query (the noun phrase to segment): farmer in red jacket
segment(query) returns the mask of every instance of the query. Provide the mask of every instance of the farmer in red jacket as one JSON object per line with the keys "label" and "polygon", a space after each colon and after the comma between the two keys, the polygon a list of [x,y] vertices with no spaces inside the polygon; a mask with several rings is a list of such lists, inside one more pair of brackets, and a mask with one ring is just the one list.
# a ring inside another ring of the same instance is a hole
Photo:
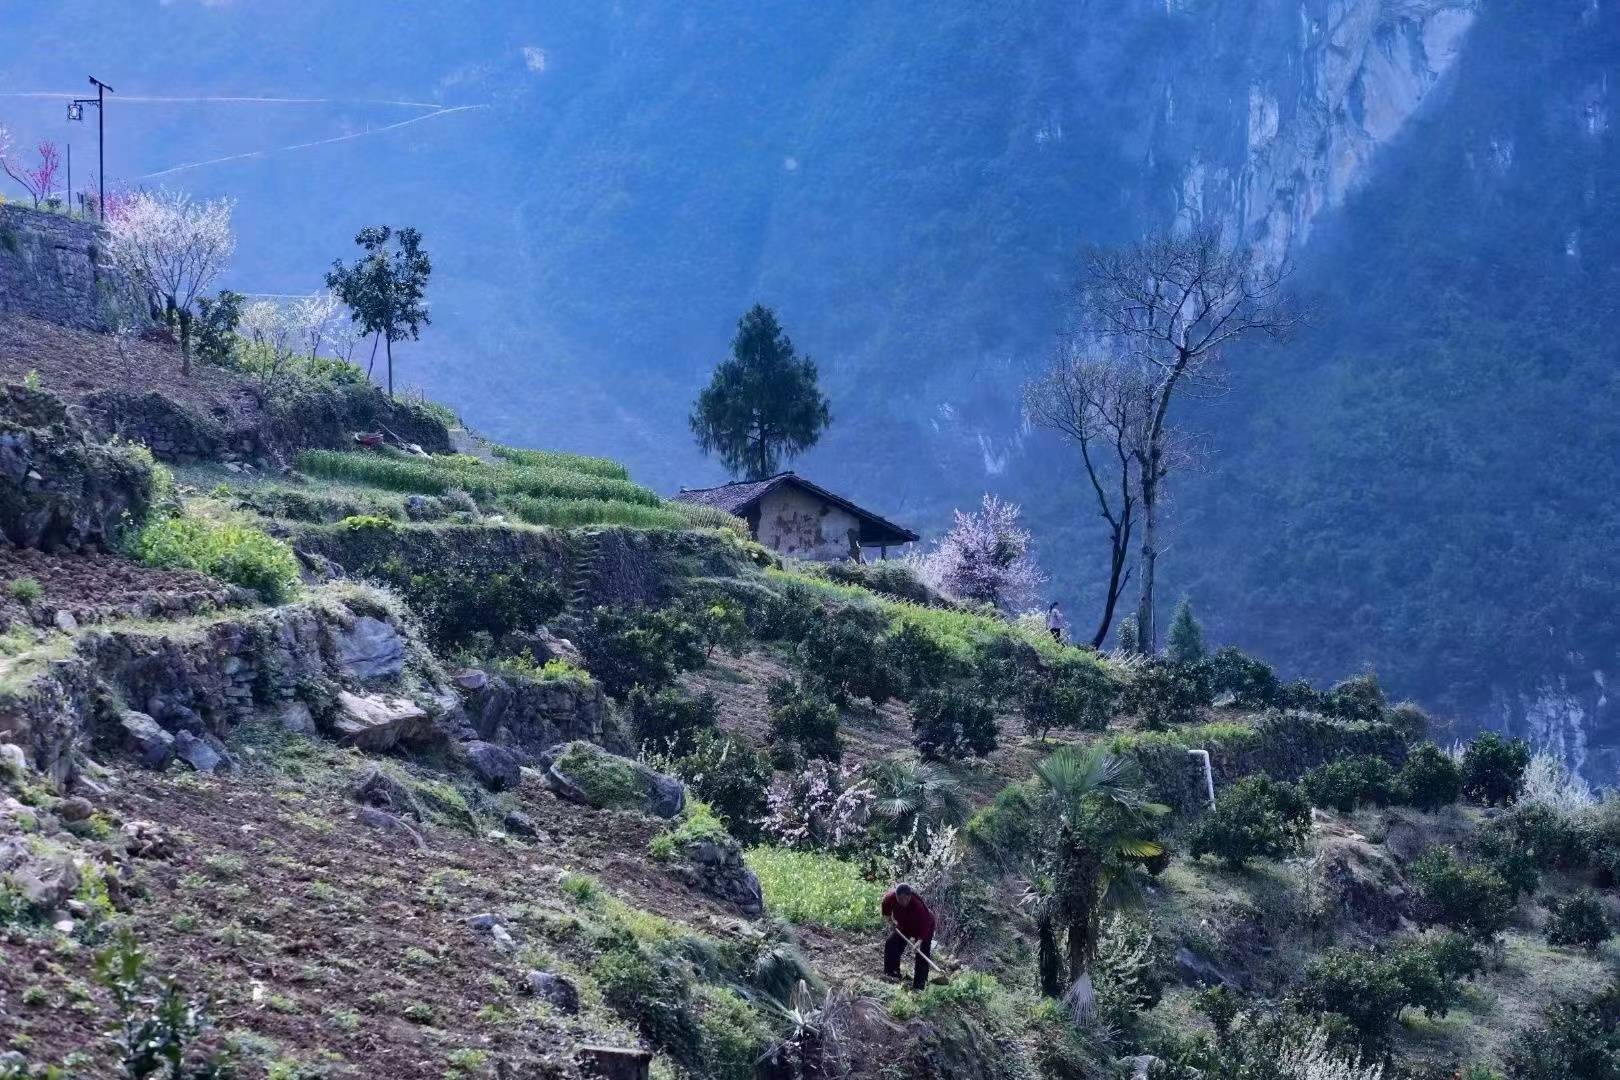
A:
{"label": "farmer in red jacket", "polygon": [[885,948],[885,976],[902,978],[901,961],[907,951],[906,940],[911,940],[922,955],[914,957],[913,989],[920,991],[926,986],[929,973],[929,963],[924,957],[931,957],[931,946],[935,928],[935,917],[919,895],[907,883],[899,883],[882,898],[881,912],[890,929]]}

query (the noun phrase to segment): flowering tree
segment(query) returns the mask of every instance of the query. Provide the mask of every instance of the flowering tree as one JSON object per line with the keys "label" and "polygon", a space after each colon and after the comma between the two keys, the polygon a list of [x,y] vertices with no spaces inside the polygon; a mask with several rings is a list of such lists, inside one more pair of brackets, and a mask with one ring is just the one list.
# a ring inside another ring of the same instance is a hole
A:
{"label": "flowering tree", "polygon": [[985,603],[1011,611],[1032,601],[1047,579],[1030,554],[1031,536],[1019,523],[1020,508],[986,493],[980,511],[973,513],[956,512],[953,528],[942,538],[929,558],[934,561],[933,571],[945,591],[962,599]]}
{"label": "flowering tree", "polygon": [[310,358],[318,356],[321,345],[331,332],[333,321],[342,306],[341,300],[330,291],[316,293],[294,302],[288,312],[287,317],[300,343]]}
{"label": "flowering tree", "polygon": [[0,128],[0,169],[27,190],[36,210],[42,201],[50,200],[54,195],[56,178],[61,166],[60,152],[56,145],[48,141],[41,141],[37,147],[39,158],[38,164],[30,167],[15,159],[11,154],[9,135]]}
{"label": "flowering tree", "polygon": [[179,327],[183,374],[190,374],[192,320],[197,299],[227,265],[236,244],[231,229],[232,200],[224,199],[198,204],[185,194],[163,190],[133,194],[120,216],[108,220],[112,255],[169,321]]}

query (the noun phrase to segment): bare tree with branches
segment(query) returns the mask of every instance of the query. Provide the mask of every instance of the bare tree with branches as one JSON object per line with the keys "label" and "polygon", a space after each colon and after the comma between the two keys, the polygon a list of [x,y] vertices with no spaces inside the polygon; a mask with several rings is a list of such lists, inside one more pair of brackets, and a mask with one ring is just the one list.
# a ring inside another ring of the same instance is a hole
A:
{"label": "bare tree with branches", "polygon": [[1105,356],[1089,355],[1077,341],[1062,346],[1047,373],[1024,386],[1024,408],[1031,423],[1063,436],[1077,448],[1100,514],[1109,528],[1109,573],[1103,611],[1091,643],[1098,648],[1104,644],[1120,598],[1131,576],[1130,553],[1140,495],[1137,472],[1146,435],[1147,393],[1138,372]]}
{"label": "bare tree with branches", "polygon": [[1134,449],[1140,527],[1138,624],[1142,649],[1153,652],[1157,641],[1154,596],[1166,478],[1187,456],[1179,453],[1170,420],[1171,405],[1191,387],[1215,392],[1223,388],[1220,361],[1227,346],[1248,336],[1283,338],[1304,318],[1281,294],[1287,266],[1272,266],[1256,258],[1252,249],[1225,245],[1218,228],[1205,225],[1183,235],[1160,234],[1124,248],[1088,250],[1073,297],[1082,338],[1108,347],[1113,360],[1139,380],[1142,428]]}

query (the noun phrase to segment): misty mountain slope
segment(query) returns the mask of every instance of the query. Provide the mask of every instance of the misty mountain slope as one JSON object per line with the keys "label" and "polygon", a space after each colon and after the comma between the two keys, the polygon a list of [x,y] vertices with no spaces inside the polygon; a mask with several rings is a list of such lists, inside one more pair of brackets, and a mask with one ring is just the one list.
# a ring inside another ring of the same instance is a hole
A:
{"label": "misty mountain slope", "polygon": [[1325,656],[1358,656],[1387,680],[1477,722],[1506,723],[1582,759],[1583,743],[1608,739],[1602,673],[1613,671],[1617,643],[1613,466],[1620,444],[1613,417],[1617,386],[1612,324],[1620,265],[1620,158],[1611,133],[1609,75],[1620,49],[1620,22],[1585,4],[1487,7],[1444,106],[1421,118],[1389,153],[1371,181],[1307,250],[1300,276],[1319,297],[1315,326],[1244,379],[1233,426],[1222,415],[1220,467],[1187,509],[1178,572],[1224,632],[1321,676]]}

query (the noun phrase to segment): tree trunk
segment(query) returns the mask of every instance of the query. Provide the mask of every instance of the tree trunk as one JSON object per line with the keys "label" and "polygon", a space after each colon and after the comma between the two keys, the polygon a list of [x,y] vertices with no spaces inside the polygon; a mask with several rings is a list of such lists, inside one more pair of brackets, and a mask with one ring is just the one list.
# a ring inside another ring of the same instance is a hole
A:
{"label": "tree trunk", "polygon": [[182,356],[182,375],[188,377],[191,373],[191,332],[192,320],[189,312],[180,309],[177,313],[177,318]]}
{"label": "tree trunk", "polygon": [[391,346],[392,342],[391,335],[385,335],[385,348],[387,360],[387,390],[389,398],[392,400],[394,396],[393,370]]}
{"label": "tree trunk", "polygon": [[1060,998],[1064,992],[1063,962],[1059,950],[1055,928],[1051,916],[1043,914],[1039,920],[1038,930],[1039,934],[1038,959],[1039,993],[1047,998]]}
{"label": "tree trunk", "polygon": [[1138,626],[1138,649],[1143,655],[1155,655],[1157,638],[1154,611],[1154,593],[1158,534],[1157,484],[1144,481],[1142,505],[1143,515],[1142,542],[1139,555],[1140,587],[1137,616]]}
{"label": "tree trunk", "polygon": [[1094,1003],[1095,994],[1092,979],[1087,968],[1090,959],[1091,945],[1089,928],[1083,919],[1069,923],[1067,934],[1067,954],[1070,984],[1065,1000],[1076,1019],[1089,1013]]}
{"label": "tree trunk", "polygon": [[380,332],[374,333],[373,347],[368,365],[367,372],[368,381],[372,378],[374,370],[375,360],[378,345],[380,342]]}
{"label": "tree trunk", "polygon": [[1115,615],[1118,603],[1130,575],[1128,569],[1129,548],[1133,524],[1127,514],[1121,527],[1112,529],[1110,574],[1106,594],[1105,608],[1099,625],[1092,641],[1092,648],[1102,649]]}

